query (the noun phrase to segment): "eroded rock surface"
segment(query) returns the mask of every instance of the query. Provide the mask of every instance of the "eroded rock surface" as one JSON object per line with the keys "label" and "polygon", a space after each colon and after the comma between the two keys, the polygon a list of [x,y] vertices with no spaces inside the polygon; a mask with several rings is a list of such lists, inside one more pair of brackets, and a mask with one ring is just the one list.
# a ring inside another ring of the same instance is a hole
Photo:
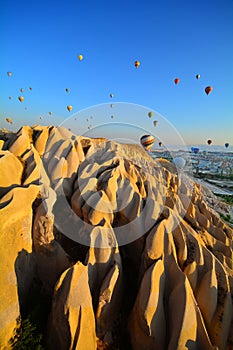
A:
{"label": "eroded rock surface", "polygon": [[105,139],[92,139],[75,135],[61,127],[25,126],[15,134],[5,135],[1,143],[0,159],[1,173],[0,205],[1,227],[1,302],[0,343],[2,349],[6,348],[21,309],[27,300],[33,280],[37,280],[43,291],[53,299],[49,313],[46,336],[46,349],[98,349],[115,347],[139,350],[162,349],[215,349],[224,350],[233,348],[232,320],[233,268],[232,241],[233,231],[210,206],[202,187],[196,184],[186,175],[178,172],[174,165],[164,160],[153,161],[139,146],[121,145]]}

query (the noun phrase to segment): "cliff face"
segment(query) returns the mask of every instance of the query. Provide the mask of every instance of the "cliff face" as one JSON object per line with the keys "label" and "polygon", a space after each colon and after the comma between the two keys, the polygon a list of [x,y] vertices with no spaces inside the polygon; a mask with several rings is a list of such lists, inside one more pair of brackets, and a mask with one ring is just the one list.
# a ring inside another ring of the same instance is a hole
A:
{"label": "cliff face", "polygon": [[46,334],[46,349],[87,349],[106,348],[113,343],[122,348],[124,343],[133,349],[229,349],[233,346],[232,323],[232,278],[233,274],[232,251],[233,230],[210,208],[204,198],[202,188],[176,169],[171,163],[161,160],[155,162],[138,146],[122,145],[103,139],[92,139],[75,136],[64,128],[44,127],[24,127],[16,134],[7,134],[1,143],[0,160],[1,181],[0,198],[1,236],[0,339],[1,348],[6,348],[15,326],[17,317],[27,301],[34,280],[38,280],[46,294],[53,296]]}

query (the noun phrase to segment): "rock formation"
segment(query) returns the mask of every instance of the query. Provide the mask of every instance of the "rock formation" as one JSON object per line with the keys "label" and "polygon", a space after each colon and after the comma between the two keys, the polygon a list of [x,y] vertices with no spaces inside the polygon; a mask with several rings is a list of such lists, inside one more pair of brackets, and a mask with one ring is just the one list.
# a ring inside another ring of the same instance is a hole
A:
{"label": "rock formation", "polygon": [[2,135],[0,157],[0,234],[1,274],[0,297],[0,348],[6,350],[16,324],[16,319],[26,306],[33,283],[39,283],[44,293],[52,298],[51,308],[48,313],[45,341],[45,349],[109,349],[113,346],[135,350],[214,349],[224,350],[233,348],[233,309],[232,305],[233,285],[233,257],[232,244],[233,230],[219,216],[206,200],[203,188],[169,162],[161,159],[154,161],[137,145],[121,145],[105,139],[92,139],[76,135],[62,127],[45,126],[25,127],[16,132]]}

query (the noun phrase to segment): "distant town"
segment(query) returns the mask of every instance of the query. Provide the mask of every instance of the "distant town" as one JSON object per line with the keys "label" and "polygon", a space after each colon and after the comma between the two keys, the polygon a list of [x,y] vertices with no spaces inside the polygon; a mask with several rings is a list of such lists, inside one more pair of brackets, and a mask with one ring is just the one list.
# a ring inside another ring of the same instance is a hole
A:
{"label": "distant town", "polygon": [[185,159],[186,163],[184,171],[188,173],[194,177],[196,182],[199,182],[203,185],[209,188],[215,194],[233,196],[233,152],[216,152],[204,151],[196,153],[196,154],[191,151],[186,151],[182,150],[176,151],[160,150],[156,150],[151,152],[153,158],[161,157],[171,161],[176,157],[181,157]]}

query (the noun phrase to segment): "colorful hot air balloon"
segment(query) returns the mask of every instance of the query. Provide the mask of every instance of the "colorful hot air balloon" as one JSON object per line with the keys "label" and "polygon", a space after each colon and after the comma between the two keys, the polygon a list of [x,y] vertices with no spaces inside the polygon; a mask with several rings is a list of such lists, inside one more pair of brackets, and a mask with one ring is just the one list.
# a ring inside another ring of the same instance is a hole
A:
{"label": "colorful hot air balloon", "polygon": [[205,89],[205,91],[207,95],[211,92],[212,92],[213,88],[211,86],[207,86]]}
{"label": "colorful hot air balloon", "polygon": [[159,146],[162,147],[163,143],[162,145],[162,142],[159,142]]}
{"label": "colorful hot air balloon", "polygon": [[175,78],[174,81],[175,84],[177,85],[179,83],[180,79],[179,78]]}
{"label": "colorful hot air balloon", "polygon": [[181,157],[175,157],[172,162],[178,169],[183,169],[186,163],[185,159]]}
{"label": "colorful hot air balloon", "polygon": [[148,113],[149,118],[150,118],[155,114],[151,111],[149,112]]}
{"label": "colorful hot air balloon", "polygon": [[23,102],[24,101],[24,97],[23,96],[19,96],[18,98],[20,102]]}
{"label": "colorful hot air balloon", "polygon": [[67,109],[69,112],[72,111],[73,108],[70,104],[69,106],[68,104]]}
{"label": "colorful hot air balloon", "polygon": [[152,147],[154,143],[154,137],[151,135],[143,135],[140,139],[140,141],[145,150],[149,151]]}
{"label": "colorful hot air balloon", "polygon": [[225,143],[225,147],[228,148],[229,147],[229,143]]}
{"label": "colorful hot air balloon", "polygon": [[79,53],[78,58],[81,62],[83,60],[83,56],[84,55],[80,54]]}
{"label": "colorful hot air balloon", "polygon": [[158,121],[157,120],[153,121],[154,128],[155,127],[156,127],[158,123]]}
{"label": "colorful hot air balloon", "polygon": [[197,74],[196,77],[196,79],[200,79],[201,75],[200,77],[200,74]]}
{"label": "colorful hot air balloon", "polygon": [[11,72],[7,72],[7,74],[9,77],[13,75],[12,74]]}
{"label": "colorful hot air balloon", "polygon": [[210,139],[207,140],[208,145],[211,145],[212,144],[212,140]]}
{"label": "colorful hot air balloon", "polygon": [[137,69],[140,65],[140,61],[135,61],[134,64]]}

